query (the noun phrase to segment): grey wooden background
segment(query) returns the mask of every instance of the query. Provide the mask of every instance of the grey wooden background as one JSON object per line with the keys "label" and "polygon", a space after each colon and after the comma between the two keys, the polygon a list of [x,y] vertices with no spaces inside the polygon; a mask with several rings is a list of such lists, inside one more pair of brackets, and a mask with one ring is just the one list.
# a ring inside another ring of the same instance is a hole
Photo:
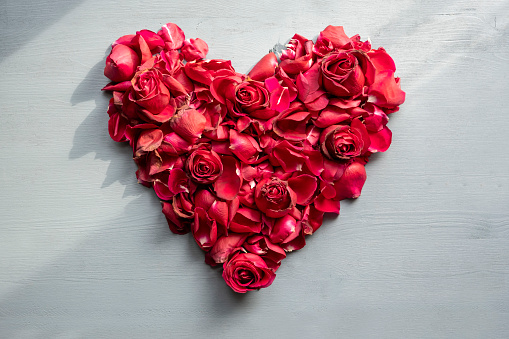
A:
{"label": "grey wooden background", "polygon": [[[469,1],[398,1],[394,0],[320,1],[176,1],[4,0],[0,3],[0,147],[0,338],[26,338],[269,337],[288,338],[509,338],[509,181],[508,168],[509,2],[501,0]],[[296,32],[313,39],[328,24],[343,25],[348,35],[358,34],[387,49],[396,62],[407,99],[400,112],[392,116],[389,125],[395,135],[389,152],[374,157],[367,169],[369,177],[360,200],[343,203],[341,217],[328,219],[304,249],[288,256],[270,289],[238,296],[225,285],[218,272],[203,264],[203,255],[190,236],[175,236],[167,229],[157,197],[151,191],[137,184],[129,149],[110,140],[107,131],[107,96],[98,90],[107,82],[101,73],[109,44],[120,36],[145,28],[155,30],[168,21],[179,24],[189,38],[200,37],[210,44],[210,57],[231,59],[237,71],[245,72],[276,43],[283,44]]]}

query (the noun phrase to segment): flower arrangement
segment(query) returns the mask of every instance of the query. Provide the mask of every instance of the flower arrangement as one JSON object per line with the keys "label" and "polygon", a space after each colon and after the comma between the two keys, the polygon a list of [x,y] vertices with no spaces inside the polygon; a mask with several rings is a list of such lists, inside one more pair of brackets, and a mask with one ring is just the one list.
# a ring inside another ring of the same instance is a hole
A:
{"label": "flower arrangement", "polygon": [[207,60],[208,45],[200,38],[185,40],[184,32],[176,25],[169,22],[157,32],[144,30],[116,39],[106,60],[104,74],[112,81],[102,89],[110,92],[108,131],[113,141],[130,143],[138,169],[136,173],[139,182],[153,189],[162,202],[162,209],[171,231],[178,234],[191,232],[198,245],[205,253],[205,262],[212,266],[222,265],[224,281],[236,292],[242,293],[270,286],[286,253],[304,248],[306,236],[313,234],[322,224],[324,213],[340,213],[340,200],[359,197],[366,178],[365,166],[371,154],[386,151],[391,143],[392,131],[387,127],[388,115],[397,111],[405,99],[393,60],[383,48],[373,49],[369,41],[362,41],[358,35],[348,37],[341,26],[327,26],[314,42],[295,33],[279,58],[273,53],[266,54],[247,75],[238,73],[227,60]]}

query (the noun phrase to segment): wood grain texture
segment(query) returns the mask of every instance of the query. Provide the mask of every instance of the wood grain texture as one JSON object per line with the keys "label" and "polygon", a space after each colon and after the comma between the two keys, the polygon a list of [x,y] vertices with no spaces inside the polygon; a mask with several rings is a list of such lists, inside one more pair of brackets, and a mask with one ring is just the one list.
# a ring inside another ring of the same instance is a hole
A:
{"label": "wood grain texture", "polygon": [[[95,0],[51,1],[5,0],[0,7],[0,75],[0,109],[3,121],[0,125],[0,305],[0,338],[15,338],[240,337],[401,338],[509,338],[509,178],[507,153],[509,117],[505,96],[509,83],[509,1],[408,1],[260,1],[241,3],[220,0],[212,2],[164,1],[101,1]],[[370,38],[374,46],[384,46],[394,59],[408,100],[390,120],[394,143],[387,153],[374,156],[367,168],[368,178],[360,200],[342,203],[341,217],[329,218],[303,249],[288,256],[270,289],[237,296],[223,283],[219,272],[203,264],[203,255],[191,237],[170,234],[154,193],[137,184],[128,148],[110,141],[107,131],[107,96],[98,90],[107,82],[101,72],[110,43],[118,37],[145,28],[156,30],[165,22],[176,22],[190,38],[200,37],[210,45],[210,58],[231,59],[238,72],[246,72],[275,44],[284,44],[296,32],[312,39],[329,24],[344,26],[347,34]]]}

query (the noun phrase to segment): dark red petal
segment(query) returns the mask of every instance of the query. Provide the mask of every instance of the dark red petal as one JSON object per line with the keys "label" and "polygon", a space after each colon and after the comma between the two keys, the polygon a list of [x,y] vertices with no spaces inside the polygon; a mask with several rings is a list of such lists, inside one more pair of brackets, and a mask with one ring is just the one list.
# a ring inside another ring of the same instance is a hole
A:
{"label": "dark red petal", "polygon": [[214,184],[214,190],[219,198],[227,200],[231,200],[235,198],[239,192],[240,188],[242,184],[242,179],[240,175],[240,166],[238,162],[234,157],[228,156],[221,156],[221,160],[223,165],[223,173],[217,180]]}
{"label": "dark red petal", "polygon": [[203,209],[199,207],[195,209],[195,216],[194,223],[192,229],[194,238],[198,244],[203,250],[207,250],[211,248],[216,242],[217,238],[217,230],[216,221],[209,218],[207,214]]}
{"label": "dark red petal", "polygon": [[297,198],[296,203],[302,205],[307,205],[313,196],[317,188],[317,180],[315,176],[310,175],[306,174],[304,174],[288,179],[288,184],[292,190],[296,193]]}
{"label": "dark red petal", "polygon": [[248,74],[251,79],[259,81],[262,81],[274,75],[275,69],[278,65],[277,58],[275,54],[271,52],[263,57],[253,68]]}
{"label": "dark red petal", "polygon": [[392,137],[392,133],[390,129],[386,126],[384,128],[377,132],[369,134],[371,142],[370,146],[368,150],[370,152],[385,152],[389,147],[391,143]]}
{"label": "dark red petal", "polygon": [[345,170],[344,174],[338,181],[334,183],[334,187],[336,191],[336,195],[335,199],[340,200],[350,198],[356,198],[360,196],[363,186],[366,180],[366,173],[364,165],[357,162],[352,162]]}

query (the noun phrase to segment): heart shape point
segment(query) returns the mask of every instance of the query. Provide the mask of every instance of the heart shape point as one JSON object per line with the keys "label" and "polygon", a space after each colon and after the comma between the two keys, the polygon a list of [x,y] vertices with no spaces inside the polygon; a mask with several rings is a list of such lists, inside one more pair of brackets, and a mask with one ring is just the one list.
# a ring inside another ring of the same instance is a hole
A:
{"label": "heart shape point", "polygon": [[236,72],[228,60],[207,60],[208,45],[199,38],[186,40],[182,28],[169,22],[157,32],[146,30],[122,37],[113,43],[111,52],[107,58],[104,73],[111,81],[103,90],[111,91],[108,128],[111,138],[118,142],[130,142],[138,169],[136,173],[139,182],[153,189],[162,202],[162,209],[171,231],[178,234],[192,233],[197,244],[205,253],[205,262],[212,266],[222,265],[224,281],[236,292],[242,293],[270,286],[286,254],[306,246],[305,238],[320,228],[325,213],[339,213],[341,200],[359,197],[366,179],[365,165],[373,153],[387,151],[393,134],[387,126],[388,114],[396,112],[405,99],[393,60],[383,48],[373,49],[369,41],[362,41],[358,35],[348,37],[341,26],[327,26],[314,42],[296,33],[278,58],[273,51],[262,57],[247,75]]}

